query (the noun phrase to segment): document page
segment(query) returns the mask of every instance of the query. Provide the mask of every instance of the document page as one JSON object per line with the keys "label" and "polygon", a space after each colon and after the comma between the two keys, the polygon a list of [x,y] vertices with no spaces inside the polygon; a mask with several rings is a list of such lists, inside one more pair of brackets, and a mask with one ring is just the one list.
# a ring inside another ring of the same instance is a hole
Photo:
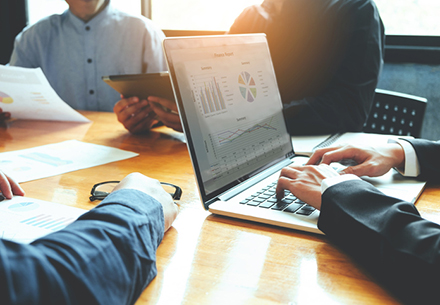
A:
{"label": "document page", "polygon": [[88,119],[73,109],[60,98],[51,86],[40,68],[32,69],[28,68],[14,67],[0,65],[0,107],[4,111],[11,112],[12,117],[18,119],[41,120],[84,122],[89,122]]}
{"label": "document page", "polygon": [[29,243],[48,234],[62,229],[77,219],[81,215],[88,211],[64,205],[25,197],[15,196],[10,200],[4,200],[0,202],[0,238],[21,243]]}
{"label": "document page", "polygon": [[414,138],[410,136],[401,136],[385,134],[366,133],[358,132],[348,132],[344,133],[339,133],[331,135],[305,136],[291,136],[294,152],[297,154],[310,156],[316,148],[331,147],[349,144],[359,146],[378,146],[387,144],[389,140],[393,140],[401,138]]}
{"label": "document page", "polygon": [[0,170],[4,172],[20,183],[24,182],[57,175],[77,170],[96,166],[137,156],[138,154],[120,149],[73,140],[36,147],[22,150],[0,153]]}

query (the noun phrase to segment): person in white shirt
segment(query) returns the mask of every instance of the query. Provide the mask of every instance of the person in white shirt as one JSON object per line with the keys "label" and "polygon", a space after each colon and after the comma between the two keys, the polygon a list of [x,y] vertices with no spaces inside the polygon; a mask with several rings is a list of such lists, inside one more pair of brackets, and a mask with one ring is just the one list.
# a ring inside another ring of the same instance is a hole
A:
{"label": "person in white shirt", "polygon": [[159,122],[177,130],[182,130],[175,103],[164,98],[151,96],[146,99],[135,97],[123,97],[101,80],[102,76],[111,75],[149,73],[155,73],[168,70],[162,48],[162,42],[165,36],[161,29],[150,20],[142,16],[130,15],[113,7],[110,0],[65,0],[70,8],[63,13],[51,15],[25,28],[16,38],[9,65],[30,68],[40,67],[51,85],[60,97],[73,108],[79,110],[115,112],[117,119],[128,130],[133,133],[146,133]]}

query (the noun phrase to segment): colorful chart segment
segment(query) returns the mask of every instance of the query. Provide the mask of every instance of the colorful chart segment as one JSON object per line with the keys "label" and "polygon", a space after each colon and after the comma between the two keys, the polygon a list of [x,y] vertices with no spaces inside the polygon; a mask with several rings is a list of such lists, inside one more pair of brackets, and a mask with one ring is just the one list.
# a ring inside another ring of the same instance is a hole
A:
{"label": "colorful chart segment", "polygon": [[257,91],[256,84],[253,77],[247,72],[245,71],[239,75],[238,80],[240,92],[244,99],[245,99],[249,102],[253,102],[257,96]]}
{"label": "colorful chart segment", "polygon": [[5,93],[0,91],[0,102],[3,103],[7,104],[11,104],[13,103],[13,99],[10,96]]}
{"label": "colorful chart segment", "polygon": [[214,112],[220,111],[226,109],[226,107],[224,99],[217,80],[214,76],[207,82],[203,82],[203,85],[199,89],[199,95],[201,102],[204,114],[208,114]]}

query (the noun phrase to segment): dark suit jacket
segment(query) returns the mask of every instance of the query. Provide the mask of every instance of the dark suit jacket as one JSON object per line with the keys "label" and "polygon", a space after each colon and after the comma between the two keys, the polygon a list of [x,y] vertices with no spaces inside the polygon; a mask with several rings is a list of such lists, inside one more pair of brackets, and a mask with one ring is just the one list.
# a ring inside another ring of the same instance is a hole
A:
{"label": "dark suit jacket", "polygon": [[276,12],[270,0],[266,0],[262,4],[246,8],[230,28],[229,33],[234,34],[241,33],[262,32],[266,33],[282,99],[286,107],[285,112],[290,134],[326,134],[347,131],[361,131],[371,107],[382,63],[384,48],[384,27],[373,0],[286,0],[280,13]]}
{"label": "dark suit jacket", "polygon": [[[440,225],[429,221],[422,218],[413,204],[389,197],[385,195],[365,181],[354,180],[344,182],[328,188],[322,196],[322,208],[318,225],[328,238],[349,253],[372,275],[404,303],[417,304],[440,303]],[[432,142],[418,139],[409,141],[415,149],[421,166],[421,178],[439,181],[440,173],[440,142]]]}

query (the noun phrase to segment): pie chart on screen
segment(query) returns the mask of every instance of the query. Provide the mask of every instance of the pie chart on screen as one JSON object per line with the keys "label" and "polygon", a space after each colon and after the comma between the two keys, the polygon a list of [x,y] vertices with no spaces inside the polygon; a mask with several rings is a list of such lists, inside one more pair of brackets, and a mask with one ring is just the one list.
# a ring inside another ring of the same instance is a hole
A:
{"label": "pie chart on screen", "polygon": [[239,89],[242,96],[245,100],[249,102],[253,102],[255,99],[257,95],[257,91],[256,84],[253,77],[247,72],[244,71],[239,75],[238,80]]}
{"label": "pie chart on screen", "polygon": [[12,104],[13,103],[13,99],[8,95],[5,93],[0,91],[0,103],[8,104]]}

